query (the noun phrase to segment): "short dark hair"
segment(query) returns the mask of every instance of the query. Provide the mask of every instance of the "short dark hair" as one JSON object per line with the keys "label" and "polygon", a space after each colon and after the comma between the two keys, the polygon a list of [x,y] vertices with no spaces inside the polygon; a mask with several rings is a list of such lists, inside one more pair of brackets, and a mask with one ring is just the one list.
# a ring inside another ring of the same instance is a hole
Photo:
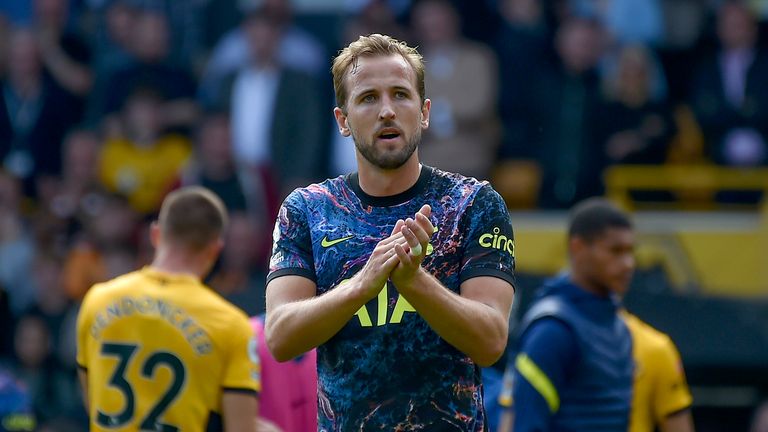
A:
{"label": "short dark hair", "polygon": [[581,202],[574,206],[571,212],[568,234],[568,238],[579,237],[589,242],[597,238],[610,228],[628,229],[632,229],[632,223],[626,213],[609,201],[603,198],[590,198]]}
{"label": "short dark hair", "polygon": [[163,236],[171,242],[195,252],[201,251],[212,242],[222,237],[228,221],[227,211],[222,201],[215,193],[201,186],[187,186],[170,193],[164,200],[159,213],[158,223]]}

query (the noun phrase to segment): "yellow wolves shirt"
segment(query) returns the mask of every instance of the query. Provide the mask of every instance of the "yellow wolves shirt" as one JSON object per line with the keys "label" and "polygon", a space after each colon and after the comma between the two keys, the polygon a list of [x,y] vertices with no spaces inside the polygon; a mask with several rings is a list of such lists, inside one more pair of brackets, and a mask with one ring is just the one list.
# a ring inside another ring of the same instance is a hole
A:
{"label": "yellow wolves shirt", "polygon": [[191,276],[164,274],[148,267],[93,287],[84,298],[77,322],[77,362],[87,373],[91,431],[196,431],[215,430],[221,423],[221,398],[224,391],[256,392],[260,390],[259,363],[253,356],[253,332],[246,315]]}
{"label": "yellow wolves shirt", "polygon": [[658,331],[627,311],[623,315],[632,337],[635,371],[632,406],[629,432],[650,432],[669,415],[690,407],[692,400],[685,378],[681,360],[675,345],[667,335]]}

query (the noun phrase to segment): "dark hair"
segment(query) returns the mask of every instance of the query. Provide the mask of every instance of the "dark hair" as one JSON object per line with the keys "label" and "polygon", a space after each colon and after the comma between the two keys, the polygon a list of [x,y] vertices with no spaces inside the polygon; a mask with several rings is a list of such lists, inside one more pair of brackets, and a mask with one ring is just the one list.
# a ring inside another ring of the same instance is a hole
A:
{"label": "dark hair", "polygon": [[607,230],[611,228],[628,229],[632,229],[632,224],[627,214],[609,201],[603,198],[590,198],[581,202],[574,206],[571,212],[568,234],[568,238],[579,237],[590,242],[601,235]]}
{"label": "dark hair", "polygon": [[202,250],[212,242],[222,237],[228,221],[227,212],[220,198],[208,189],[198,186],[188,186],[170,193],[163,202],[160,211],[158,221],[162,234],[171,242],[195,252]]}

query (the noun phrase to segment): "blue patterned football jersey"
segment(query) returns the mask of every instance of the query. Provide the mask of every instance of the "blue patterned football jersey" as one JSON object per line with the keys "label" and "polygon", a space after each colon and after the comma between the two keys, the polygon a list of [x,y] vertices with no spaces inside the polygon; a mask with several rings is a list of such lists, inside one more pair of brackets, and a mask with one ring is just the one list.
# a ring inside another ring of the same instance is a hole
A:
{"label": "blue patterned football jersey", "polygon": [[[342,284],[361,270],[378,242],[388,237],[398,219],[412,218],[424,203],[432,207],[431,219],[436,228],[429,245],[422,266],[451,291],[459,293],[462,281],[479,276],[498,277],[514,285],[514,239],[509,213],[503,200],[489,183],[424,166],[416,184],[404,193],[388,197],[372,197],[362,191],[355,173],[293,191],[284,201],[277,219],[268,281],[284,275],[299,275],[314,280],[320,295]],[[482,431],[486,429],[480,368],[467,356],[439,337],[389,281],[377,296],[364,305],[338,333],[318,348],[318,426],[320,431]]]}

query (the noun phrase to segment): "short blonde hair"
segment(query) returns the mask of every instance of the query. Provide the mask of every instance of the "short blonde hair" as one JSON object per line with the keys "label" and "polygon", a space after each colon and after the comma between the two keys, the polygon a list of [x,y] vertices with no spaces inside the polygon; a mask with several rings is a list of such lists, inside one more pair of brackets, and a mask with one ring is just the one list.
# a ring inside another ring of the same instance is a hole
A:
{"label": "short blonde hair", "polygon": [[351,66],[355,64],[360,57],[368,57],[400,55],[411,65],[416,77],[416,84],[422,105],[425,100],[425,70],[422,56],[418,53],[417,49],[409,46],[404,42],[385,35],[377,34],[372,34],[367,36],[361,36],[356,40],[340,51],[333,61],[332,70],[333,80],[337,106],[346,112],[347,89],[345,83],[345,78]]}
{"label": "short blonde hair", "polygon": [[222,237],[228,222],[228,217],[226,209],[220,198],[213,192],[203,187],[197,186],[188,186],[170,193],[164,200],[159,213],[158,223],[163,236],[171,242],[195,252],[201,251],[208,245]]}

